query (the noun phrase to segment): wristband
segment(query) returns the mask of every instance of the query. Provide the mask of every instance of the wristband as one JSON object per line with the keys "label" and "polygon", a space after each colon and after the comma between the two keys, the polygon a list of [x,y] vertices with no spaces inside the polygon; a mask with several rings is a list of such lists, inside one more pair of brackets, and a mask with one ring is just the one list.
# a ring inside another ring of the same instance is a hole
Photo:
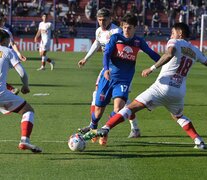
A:
{"label": "wristband", "polygon": [[152,65],[150,68],[151,71],[153,71],[157,69],[155,65]]}

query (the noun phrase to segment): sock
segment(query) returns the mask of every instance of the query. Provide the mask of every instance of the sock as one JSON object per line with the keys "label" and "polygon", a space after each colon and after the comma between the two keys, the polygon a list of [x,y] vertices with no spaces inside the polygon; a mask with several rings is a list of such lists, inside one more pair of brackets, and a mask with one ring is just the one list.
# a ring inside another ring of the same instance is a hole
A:
{"label": "sock", "polygon": [[116,114],[113,110],[109,116],[108,120]]}
{"label": "sock", "polygon": [[106,126],[110,128],[111,129],[117,125],[122,122],[127,118],[131,116],[131,110],[125,107],[121,110],[115,115],[107,121]]}
{"label": "sock", "polygon": [[178,123],[188,135],[189,136],[194,140],[196,137],[200,137],[199,136],[190,120],[187,118],[187,117],[183,116],[177,120]]}
{"label": "sock", "polygon": [[33,128],[34,116],[34,112],[29,111],[25,113],[24,113],[22,117],[21,124],[21,136],[24,137],[30,138],[31,133]]}
{"label": "sock", "polygon": [[91,115],[92,115],[93,112],[94,114],[95,110],[95,103],[97,91],[94,91],[92,97],[92,99],[90,111]]}
{"label": "sock", "polygon": [[131,129],[139,129],[138,126],[138,121],[135,114],[133,113],[129,118],[130,126],[131,124]]}
{"label": "sock", "polygon": [[97,129],[99,120],[100,120],[100,118],[96,118],[94,113],[92,113],[90,127],[92,129]]}

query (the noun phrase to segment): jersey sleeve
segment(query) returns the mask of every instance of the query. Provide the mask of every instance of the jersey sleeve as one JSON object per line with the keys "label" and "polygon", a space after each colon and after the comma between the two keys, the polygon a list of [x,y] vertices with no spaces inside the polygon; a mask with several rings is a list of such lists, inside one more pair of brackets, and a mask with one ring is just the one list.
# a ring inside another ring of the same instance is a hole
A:
{"label": "jersey sleeve", "polygon": [[109,64],[111,57],[112,54],[116,45],[117,39],[116,33],[115,35],[112,35],[110,39],[109,43],[107,43],[105,49],[103,59],[103,64],[104,70],[109,70]]}
{"label": "jersey sleeve", "polygon": [[167,43],[167,47],[166,45],[167,49],[170,47],[176,47],[176,41],[177,43],[176,39],[170,39]]}
{"label": "jersey sleeve", "polygon": [[203,53],[198,51],[197,56],[197,61],[203,64],[207,65],[207,58]]}
{"label": "jersey sleeve", "polygon": [[160,59],[160,55],[151,49],[148,45],[144,39],[141,39],[141,47],[140,45],[141,50],[147,54],[148,54],[149,57],[156,62]]}
{"label": "jersey sleeve", "polygon": [[8,54],[8,57],[10,61],[10,65],[13,67],[19,63],[20,63],[19,59],[16,53],[12,50],[10,50]]}

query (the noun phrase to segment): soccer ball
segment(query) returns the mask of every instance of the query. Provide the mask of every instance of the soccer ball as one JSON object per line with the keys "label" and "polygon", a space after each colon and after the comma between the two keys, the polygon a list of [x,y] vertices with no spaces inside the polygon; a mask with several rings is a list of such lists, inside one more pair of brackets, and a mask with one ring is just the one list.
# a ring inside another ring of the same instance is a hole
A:
{"label": "soccer ball", "polygon": [[70,150],[75,151],[83,151],[85,149],[86,145],[86,143],[82,136],[80,134],[76,133],[76,134],[71,135],[68,141],[68,145],[70,149]]}

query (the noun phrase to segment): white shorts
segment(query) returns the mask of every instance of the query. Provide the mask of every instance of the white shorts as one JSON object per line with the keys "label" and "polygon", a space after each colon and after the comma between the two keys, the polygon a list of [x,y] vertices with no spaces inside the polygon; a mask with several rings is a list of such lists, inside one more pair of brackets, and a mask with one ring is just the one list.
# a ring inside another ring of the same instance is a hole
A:
{"label": "white shorts", "polygon": [[151,86],[146,90],[135,98],[136,101],[140,102],[146,106],[149,110],[153,110],[155,108],[159,106],[163,106],[171,113],[176,116],[178,116],[182,115],[184,104],[184,96],[182,97],[177,93],[178,95],[169,91],[166,92],[161,90],[159,85],[154,84]]}
{"label": "white shorts", "polygon": [[50,40],[46,42],[41,41],[40,43],[39,52],[48,51],[50,50]]}
{"label": "white shorts", "polygon": [[25,100],[19,96],[15,95],[9,91],[7,90],[1,94],[0,97],[0,112],[3,114],[7,114],[14,111],[20,107],[25,103]]}
{"label": "white shorts", "polygon": [[96,80],[96,84],[95,84],[97,87],[100,79],[100,75],[101,77],[102,71],[105,69],[102,69],[99,73],[99,74]]}

